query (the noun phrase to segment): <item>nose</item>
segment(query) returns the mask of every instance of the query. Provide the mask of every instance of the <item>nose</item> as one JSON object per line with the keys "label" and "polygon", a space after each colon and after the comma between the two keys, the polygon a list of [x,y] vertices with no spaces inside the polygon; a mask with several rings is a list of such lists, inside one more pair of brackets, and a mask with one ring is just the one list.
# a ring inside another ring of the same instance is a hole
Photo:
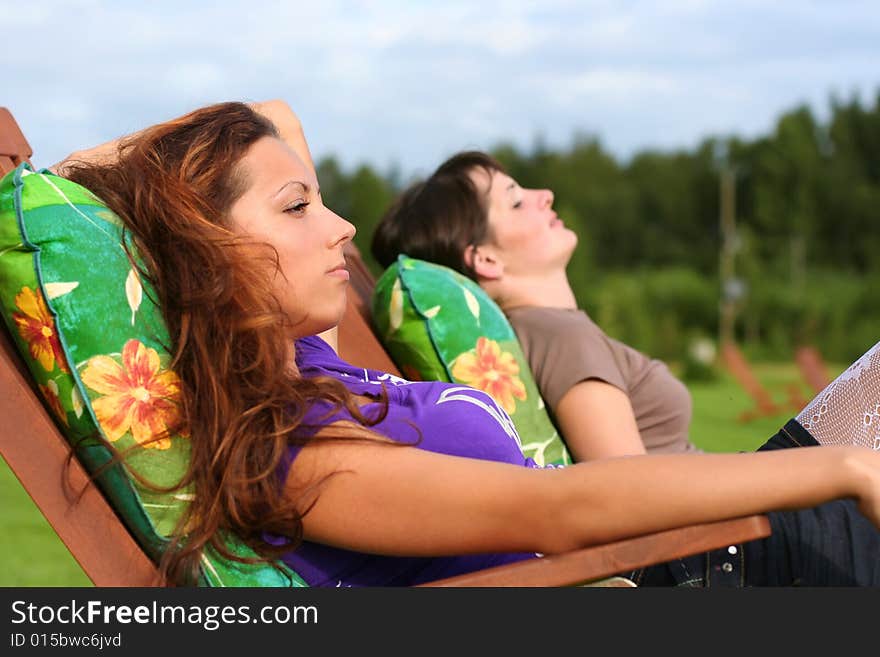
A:
{"label": "nose", "polygon": [[356,227],[351,223],[342,217],[333,212],[328,210],[331,216],[332,224],[332,229],[330,243],[331,247],[341,246],[352,240],[356,232]]}
{"label": "nose", "polygon": [[548,189],[538,189],[540,190],[535,190],[537,198],[537,204],[540,209],[543,209],[551,207],[555,198],[552,190]]}

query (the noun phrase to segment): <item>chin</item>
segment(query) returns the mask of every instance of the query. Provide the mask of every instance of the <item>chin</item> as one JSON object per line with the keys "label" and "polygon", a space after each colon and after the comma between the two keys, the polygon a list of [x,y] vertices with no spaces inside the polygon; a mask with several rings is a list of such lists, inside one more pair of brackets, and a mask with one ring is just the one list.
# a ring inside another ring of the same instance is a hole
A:
{"label": "chin", "polygon": [[321,312],[314,312],[300,322],[295,324],[293,328],[294,337],[298,338],[303,337],[320,334],[332,329],[337,328],[346,310],[346,306],[344,303],[340,308],[328,309],[324,308]]}
{"label": "chin", "polygon": [[566,251],[566,257],[570,259],[574,252],[578,244],[578,238],[577,234],[572,231],[569,231],[571,236],[570,242],[567,246]]}

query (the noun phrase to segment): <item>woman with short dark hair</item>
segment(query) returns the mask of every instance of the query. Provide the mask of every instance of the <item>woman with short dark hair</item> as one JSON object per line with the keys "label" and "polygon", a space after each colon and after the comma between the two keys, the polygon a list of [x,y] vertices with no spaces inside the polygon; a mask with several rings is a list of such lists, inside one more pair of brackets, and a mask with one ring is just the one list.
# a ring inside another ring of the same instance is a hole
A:
{"label": "woman with short dark hair", "polygon": [[545,189],[523,189],[507,174],[501,164],[486,153],[471,151],[452,156],[427,178],[405,190],[385,214],[373,234],[371,249],[377,261],[388,267],[400,253],[450,267],[478,282],[503,310],[516,333],[545,402],[575,461],[643,453],[680,453],[697,451],[689,437],[692,403],[689,392],[664,363],[610,337],[577,304],[565,271],[578,239],[553,209],[553,193]]}

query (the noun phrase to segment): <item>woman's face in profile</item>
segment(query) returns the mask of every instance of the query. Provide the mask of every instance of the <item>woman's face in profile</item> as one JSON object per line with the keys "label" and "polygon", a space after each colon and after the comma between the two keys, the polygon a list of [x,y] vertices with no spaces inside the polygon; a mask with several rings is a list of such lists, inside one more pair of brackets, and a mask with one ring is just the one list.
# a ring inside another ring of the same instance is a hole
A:
{"label": "woman's face in profile", "polygon": [[277,250],[279,269],[273,277],[273,291],[291,322],[295,337],[317,334],[339,323],[346,307],[346,289],[349,277],[342,249],[355,233],[354,226],[324,206],[315,175],[287,145],[277,138],[265,137],[253,144],[240,164],[248,188],[231,207],[231,218],[237,230],[259,242],[269,244]]}
{"label": "woman's face in profile", "polygon": [[566,266],[577,243],[577,235],[566,226],[553,209],[554,194],[548,189],[524,189],[507,174],[496,170],[488,177],[484,171],[478,170],[473,175],[478,188],[486,191],[488,202],[488,216],[493,242],[503,260],[505,273],[533,274]]}

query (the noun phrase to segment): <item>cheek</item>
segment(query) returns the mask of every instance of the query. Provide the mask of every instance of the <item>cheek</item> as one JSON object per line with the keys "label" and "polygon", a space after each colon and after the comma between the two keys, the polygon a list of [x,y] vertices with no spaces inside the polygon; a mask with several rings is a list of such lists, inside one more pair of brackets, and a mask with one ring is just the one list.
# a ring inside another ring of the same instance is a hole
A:
{"label": "cheek", "polygon": [[521,222],[515,227],[509,227],[504,237],[504,241],[510,249],[523,250],[529,250],[534,249],[537,245],[536,240],[540,240],[542,236],[541,228],[537,222]]}
{"label": "cheek", "polygon": [[291,248],[290,245],[275,243],[278,260],[278,269],[275,273],[273,280],[274,292],[290,311],[290,304],[301,302],[302,294],[314,286],[309,283],[315,278],[314,273],[309,273],[313,268],[309,267],[310,261],[309,254],[302,250]]}
{"label": "cheek", "polygon": [[309,244],[305,239],[299,239],[293,234],[288,234],[282,239],[274,239],[274,245],[278,255],[279,266],[291,284],[299,280],[306,280],[316,275],[315,257],[317,246]]}

